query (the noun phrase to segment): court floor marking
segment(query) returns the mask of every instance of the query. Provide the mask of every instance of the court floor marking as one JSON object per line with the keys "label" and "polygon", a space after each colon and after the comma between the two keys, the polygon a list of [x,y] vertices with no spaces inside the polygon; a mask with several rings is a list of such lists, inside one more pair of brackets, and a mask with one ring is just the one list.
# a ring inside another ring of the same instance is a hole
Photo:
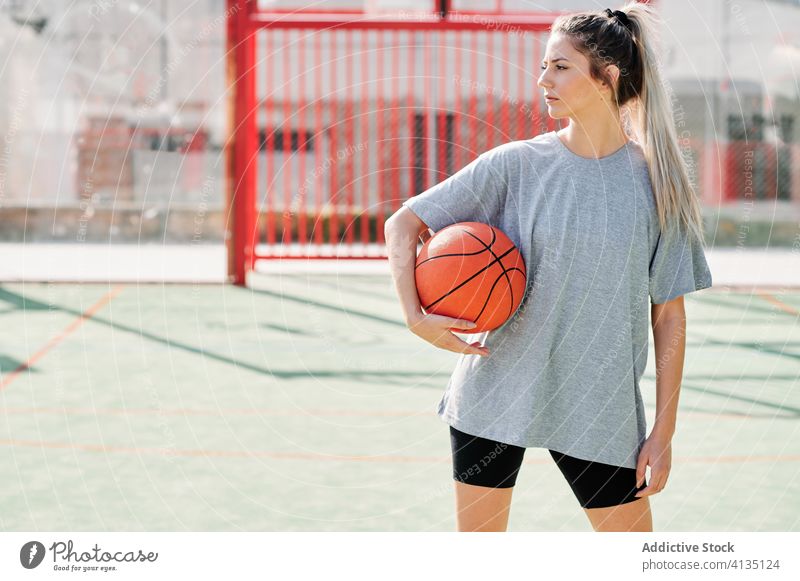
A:
{"label": "court floor marking", "polygon": [[[435,374],[423,371],[419,372],[347,369],[338,368],[334,371],[322,369],[318,370],[301,369],[297,370],[285,370],[278,368],[265,367],[243,360],[216,353],[208,349],[204,349],[202,345],[197,346],[169,337],[162,337],[143,328],[107,319],[100,316],[92,318],[94,323],[105,325],[117,332],[125,331],[132,334],[139,340],[149,340],[169,349],[179,349],[185,352],[234,366],[238,370],[252,371],[262,376],[270,376],[274,378],[289,380],[319,377],[348,378],[377,377],[389,377],[393,378],[399,375],[406,377],[424,376],[423,379]],[[62,307],[61,312],[73,312]],[[384,322],[396,323],[387,318]],[[404,327],[405,323],[395,322]]]}
{"label": "court floor marking", "polygon": [[[284,452],[233,450],[155,448],[82,444],[34,440],[0,439],[0,446],[13,446],[32,447],[42,449],[71,449],[92,452],[150,454],[164,456],[246,458],[268,458],[278,460],[315,460],[347,462],[419,463],[426,462],[451,462],[451,455],[434,456],[382,455],[369,456]],[[781,462],[789,462],[800,461],[800,454],[780,455],[754,455],[716,456],[674,456],[674,461],[684,463],[706,463]],[[540,459],[527,459],[523,463],[548,463],[552,461],[548,458]]]}
{"label": "court floor marking", "polygon": [[[753,298],[762,298],[760,294],[731,293],[727,294],[720,293],[718,294],[699,297],[695,300],[705,305],[732,309],[738,312],[741,320],[746,320],[746,317],[750,317],[756,320],[760,317],[759,313],[771,314],[775,312],[775,307],[768,307],[759,301],[753,301]],[[746,303],[736,300],[735,294],[743,298],[748,299]],[[788,314],[795,314],[784,310]],[[789,309],[793,308],[787,305]]]}
{"label": "court floor marking", "polygon": [[725,399],[726,404],[729,400],[734,400],[748,404],[760,406],[778,411],[784,411],[794,415],[795,418],[800,416],[800,408],[781,403],[777,403],[740,395],[734,393],[712,388],[693,385],[690,382],[682,381],[681,388],[695,393],[701,395],[709,395]]}
{"label": "court floor marking", "polygon": [[[125,415],[162,415],[189,416],[265,416],[306,417],[344,417],[348,416],[365,417],[428,417],[432,414],[427,410],[418,411],[408,410],[378,410],[372,411],[321,409],[306,409],[301,411],[258,408],[191,409],[187,408],[160,409],[140,408],[88,408],[26,407],[0,406],[0,415],[7,416],[13,414],[95,415],[100,416]],[[760,415],[744,413],[723,413],[689,410],[679,410],[679,416],[684,417],[735,419],[775,420],[780,419],[796,420],[797,416]]]}
{"label": "court floor marking", "polygon": [[32,366],[48,352],[76,330],[88,319],[90,318],[117,296],[123,289],[125,285],[117,285],[86,310],[75,320],[56,336],[52,338],[40,349],[0,381],[0,391],[6,387],[23,372]]}
{"label": "court floor marking", "polygon": [[778,308],[787,313],[796,316],[800,316],[800,311],[789,305],[781,301],[776,297],[772,294],[765,292],[756,292],[758,296],[774,305]]}

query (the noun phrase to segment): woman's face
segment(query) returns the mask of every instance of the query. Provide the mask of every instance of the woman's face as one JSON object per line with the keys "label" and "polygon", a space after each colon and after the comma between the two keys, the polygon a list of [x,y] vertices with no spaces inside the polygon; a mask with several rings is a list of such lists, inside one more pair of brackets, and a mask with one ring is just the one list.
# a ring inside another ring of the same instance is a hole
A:
{"label": "woman's face", "polygon": [[546,100],[549,115],[555,119],[567,117],[577,120],[599,114],[609,114],[610,91],[608,87],[590,76],[588,59],[574,48],[564,35],[555,33],[548,40],[543,62],[540,63],[541,73],[537,83],[546,97],[555,97],[557,100]]}

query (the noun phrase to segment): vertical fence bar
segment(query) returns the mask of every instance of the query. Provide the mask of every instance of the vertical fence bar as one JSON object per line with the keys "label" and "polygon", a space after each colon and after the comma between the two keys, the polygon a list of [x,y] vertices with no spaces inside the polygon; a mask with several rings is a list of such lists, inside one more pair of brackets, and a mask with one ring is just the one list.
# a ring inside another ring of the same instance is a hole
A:
{"label": "vertical fence bar", "polygon": [[[400,104],[400,58],[401,38],[399,30],[395,30],[393,36],[393,44],[395,48],[392,55],[392,87],[390,103],[391,110],[390,121],[391,134],[393,137],[390,141],[391,158],[390,156],[392,188],[392,196],[391,211],[395,211],[399,208],[402,184],[402,177],[400,171],[400,140],[399,136]],[[414,195],[414,192],[405,192],[406,195]]]}
{"label": "vertical fence bar", "polygon": [[[541,129],[541,120],[540,99],[538,90],[534,90],[534,98],[532,99],[533,113],[533,120],[534,118],[533,129],[534,133],[539,133]],[[537,81],[539,76],[539,69],[542,58],[540,50],[541,46],[541,35],[538,33],[534,33],[534,59],[533,68]]]}
{"label": "vertical fence bar", "polygon": [[458,74],[459,83],[454,83],[454,92],[453,113],[454,123],[453,137],[454,145],[453,143],[454,158],[453,156],[454,170],[456,171],[462,167],[462,148],[460,137],[462,121],[461,102],[461,97],[463,84],[462,73],[460,64],[463,58],[463,52],[462,48],[458,42],[459,39],[457,33],[453,32],[454,38],[453,46],[454,48],[453,54],[456,54],[455,65],[455,70]]}
{"label": "vertical fence bar", "polygon": [[251,26],[251,16],[256,4],[245,0],[227,0],[228,28],[228,63],[229,84],[232,88],[232,116],[231,141],[227,149],[231,157],[228,167],[232,172],[228,181],[228,208],[232,213],[233,226],[229,231],[229,254],[233,260],[232,268],[229,263],[228,275],[236,286],[245,286],[248,272],[253,269],[256,228],[256,178],[257,140],[254,96],[255,82],[255,31]]}
{"label": "vertical fence bar", "polygon": [[470,35],[471,39],[470,63],[469,104],[469,127],[470,127],[468,164],[475,157],[478,149],[477,120],[477,99],[475,85],[478,75],[478,65],[477,61],[478,47],[477,41],[478,35],[478,31],[471,31]]}
{"label": "vertical fence bar", "polygon": [[421,125],[422,129],[421,136],[421,145],[422,149],[421,158],[421,170],[424,177],[424,188],[426,190],[432,186],[432,180],[431,169],[429,166],[429,149],[431,136],[429,134],[429,129],[436,125],[431,115],[435,113],[430,96],[430,92],[428,89],[432,86],[431,71],[430,65],[431,61],[430,38],[431,32],[427,31],[420,33],[423,40],[423,76],[422,81],[423,105],[421,119]]}
{"label": "vertical fence bar", "polygon": [[526,93],[524,88],[526,80],[525,51],[524,35],[517,36],[517,55],[516,59],[517,73],[517,89],[515,93],[515,107],[516,139],[519,140],[533,137],[533,135],[526,135],[526,129],[527,105],[525,97]]}
{"label": "vertical fence bar", "polygon": [[[368,55],[375,54],[368,50],[369,46],[368,32],[362,31],[359,36],[361,51],[361,64],[360,68],[361,94],[359,119],[361,130],[360,145],[354,149],[354,156],[357,151],[361,162],[360,167],[361,173],[358,177],[358,183],[361,190],[360,235],[360,242],[366,246],[369,242],[369,194],[371,190],[369,186],[372,180],[369,161],[369,153],[372,148],[364,144],[368,144],[371,114],[369,96],[369,84],[367,79],[371,77]],[[367,148],[362,151],[362,144]]]}
{"label": "vertical fence bar", "polygon": [[356,95],[353,78],[354,74],[353,39],[354,31],[348,28],[345,32],[346,42],[345,47],[346,60],[345,101],[346,105],[345,114],[345,145],[342,152],[339,152],[344,162],[347,209],[349,214],[345,230],[346,244],[351,246],[353,242],[355,216],[353,183],[354,179],[354,169],[353,164],[355,155],[352,150],[354,143],[354,100]]}
{"label": "vertical fence bar", "polygon": [[273,48],[273,35],[268,28],[264,37],[266,66],[264,74],[267,81],[265,85],[266,89],[265,100],[265,133],[264,152],[266,165],[265,182],[266,192],[264,193],[266,198],[265,211],[266,241],[268,245],[274,245],[276,241],[276,228],[274,193],[276,185],[274,164],[275,142],[275,131],[276,109],[274,94],[275,88],[275,71],[273,56],[275,52]]}
{"label": "vertical fence bar", "polygon": [[338,243],[338,195],[337,166],[336,159],[337,137],[339,129],[339,99],[337,90],[338,46],[338,31],[333,30],[331,34],[331,42],[333,57],[330,63],[330,102],[329,106],[331,111],[329,127],[330,135],[330,193],[329,238],[329,242],[335,247]]}
{"label": "vertical fence bar", "polygon": [[289,164],[293,156],[291,145],[292,110],[291,103],[291,88],[294,84],[291,75],[290,52],[290,30],[282,30],[283,75],[279,82],[282,88],[281,95],[283,102],[283,115],[281,124],[282,152],[282,162],[280,172],[283,178],[284,200],[282,218],[282,244],[292,244],[292,216],[290,212],[292,197]]}
{"label": "vertical fence bar", "polygon": [[307,232],[307,209],[306,198],[308,183],[306,177],[307,137],[306,121],[307,115],[305,99],[305,80],[308,70],[306,66],[306,46],[308,37],[306,30],[302,30],[298,42],[298,57],[299,61],[298,86],[299,95],[297,108],[298,114],[298,166],[299,182],[297,199],[298,243],[303,244],[308,243]]}
{"label": "vertical fence bar", "polygon": [[501,108],[501,119],[502,143],[513,139],[510,129],[510,101],[512,97],[510,90],[510,83],[509,81],[510,73],[509,69],[511,65],[509,43],[509,33],[502,34],[502,86],[503,90]]}
{"label": "vertical fence bar", "polygon": [[495,124],[494,105],[495,101],[493,95],[496,88],[494,81],[495,71],[493,50],[495,42],[495,34],[487,31],[482,34],[486,41],[486,74],[488,90],[482,96],[484,100],[486,111],[485,118],[486,122],[485,129],[485,144],[477,154],[490,149],[494,146],[496,129]]}
{"label": "vertical fence bar", "polygon": [[414,113],[415,109],[414,97],[416,85],[416,57],[415,53],[416,49],[415,36],[413,31],[409,31],[409,57],[407,61],[409,65],[408,74],[408,85],[410,88],[407,94],[407,103],[406,114],[408,115],[409,141],[409,165],[408,163],[411,195],[415,195],[424,190],[424,186],[418,188],[417,179],[417,169],[415,165],[418,159],[417,151],[419,146],[418,142],[416,118]]}
{"label": "vertical fence bar", "polygon": [[[376,217],[376,226],[377,244],[385,244],[384,233],[385,219],[383,166],[384,156],[384,124],[385,102],[383,97],[384,77],[380,77],[380,82],[376,86],[376,127],[375,140],[376,154],[375,167]],[[383,43],[383,35],[376,32],[376,49],[375,54],[377,55],[376,68],[377,72],[384,71],[383,64],[385,57],[385,47]]]}
{"label": "vertical fence bar", "polygon": [[444,43],[439,40],[439,34],[437,31],[437,41],[434,45],[438,53],[435,61],[437,66],[436,74],[439,79],[439,83],[438,100],[435,104],[436,118],[437,124],[435,141],[433,142],[437,156],[434,178],[435,183],[447,178],[447,152],[451,150],[452,145],[447,138],[447,121],[449,110],[446,97],[448,93],[446,84],[447,72],[447,64],[446,59],[442,58],[446,51]]}
{"label": "vertical fence bar", "polygon": [[319,177],[319,169],[322,163],[322,140],[325,133],[323,129],[322,106],[323,95],[322,90],[322,73],[323,67],[322,58],[323,54],[322,39],[323,33],[317,32],[314,36],[315,41],[314,54],[315,71],[314,80],[314,91],[315,117],[313,142],[315,159],[314,173],[315,205],[314,235],[315,243],[320,247],[324,242],[323,236],[322,203],[322,181]]}

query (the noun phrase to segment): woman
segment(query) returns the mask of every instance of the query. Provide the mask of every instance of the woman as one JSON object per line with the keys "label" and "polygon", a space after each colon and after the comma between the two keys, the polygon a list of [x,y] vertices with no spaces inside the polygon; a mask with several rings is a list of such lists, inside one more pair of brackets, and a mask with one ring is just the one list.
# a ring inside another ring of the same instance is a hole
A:
{"label": "woman", "polygon": [[[526,447],[547,447],[596,531],[653,531],[648,497],[663,490],[669,475],[685,344],[684,294],[712,286],[711,275],[704,256],[701,215],[677,141],[669,96],[665,91],[656,58],[656,17],[651,6],[630,2],[621,9],[563,15],[553,23],[538,81],[552,118],[569,120],[564,129],[501,145],[484,153],[454,175],[409,200],[385,224],[392,273],[409,330],[437,347],[462,353],[438,408],[438,414],[450,427],[459,530],[506,531],[513,488]],[[522,252],[530,276],[519,310],[501,327],[464,342],[449,330],[455,328],[469,334],[470,322],[424,313],[418,302],[413,271],[418,235],[462,221],[481,221],[503,230]],[[648,305],[654,335],[657,364],[657,411],[649,438],[639,384],[648,355]]]}

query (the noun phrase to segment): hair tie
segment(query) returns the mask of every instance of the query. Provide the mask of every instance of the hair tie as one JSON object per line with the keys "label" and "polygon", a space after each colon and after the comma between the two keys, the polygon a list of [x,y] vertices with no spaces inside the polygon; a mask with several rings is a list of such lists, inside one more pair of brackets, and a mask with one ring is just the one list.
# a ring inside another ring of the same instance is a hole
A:
{"label": "hair tie", "polygon": [[626,28],[632,33],[633,31],[631,22],[626,13],[620,10],[612,10],[608,8],[604,11],[610,19],[616,17],[621,23]]}

